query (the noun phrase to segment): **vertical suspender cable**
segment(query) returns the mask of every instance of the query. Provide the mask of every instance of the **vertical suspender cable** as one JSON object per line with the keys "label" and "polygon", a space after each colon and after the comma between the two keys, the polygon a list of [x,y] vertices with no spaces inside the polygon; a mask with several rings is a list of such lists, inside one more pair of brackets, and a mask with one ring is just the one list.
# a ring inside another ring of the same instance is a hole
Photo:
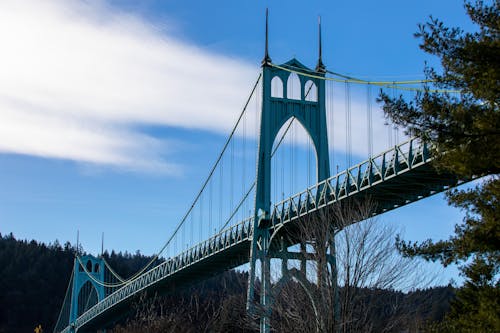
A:
{"label": "vertical suspender cable", "polygon": [[393,145],[392,140],[393,142],[392,137],[392,126],[388,121],[387,125],[388,131],[388,143],[389,147],[392,147]]}
{"label": "vertical suspender cable", "polygon": [[345,147],[346,155],[346,168],[350,166],[349,159],[349,99],[348,101],[349,89],[348,83],[346,80],[345,85],[345,126],[346,140],[345,138],[346,144],[346,149]]}
{"label": "vertical suspender cable", "polygon": [[[386,125],[387,123],[388,133],[388,145],[390,149],[393,145],[392,140],[392,125],[390,120],[387,120]],[[394,93],[392,93],[392,97],[394,98]],[[392,92],[394,92],[393,89]]]}
{"label": "vertical suspender cable", "polygon": [[[246,153],[246,139],[247,141],[246,134],[246,114],[243,119],[243,127],[242,152],[243,156],[242,175],[242,183],[241,181],[242,187],[242,194],[246,193],[245,192],[246,174],[246,162],[247,158]],[[245,218],[244,214],[245,210],[245,207],[243,207],[241,217],[241,219]]]}
{"label": "vertical suspender cable", "polygon": [[370,158],[373,154],[373,132],[372,115],[371,94],[371,85],[367,83],[367,124],[368,134],[367,132],[368,140],[368,157]]}
{"label": "vertical suspender cable", "polygon": [[[394,125],[394,145],[397,145],[399,142],[399,129],[397,125]],[[392,89],[392,98],[395,99],[396,97],[396,85],[394,82]]]}
{"label": "vertical suspender cable", "polygon": [[329,128],[330,128],[329,132],[329,136],[330,142],[329,149],[331,150],[332,154],[331,153],[332,159],[331,166],[335,168],[335,142],[334,137],[335,133],[334,124],[334,84],[332,81],[329,85],[330,89],[330,101],[329,106],[330,104],[329,113],[330,124]]}
{"label": "vertical suspender cable", "polygon": [[222,222],[222,217],[223,203],[222,199],[223,195],[223,164],[224,160],[222,156],[220,163],[219,172],[219,215],[218,228],[220,231],[220,227]]}
{"label": "vertical suspender cable", "polygon": [[[281,188],[282,194],[282,199],[280,200],[284,200],[285,184],[285,169],[286,151],[284,146],[282,150],[283,158],[281,176],[282,190]],[[293,121],[293,120],[294,119],[290,120]]]}
{"label": "vertical suspender cable", "polygon": [[263,87],[259,84],[259,90],[255,97],[255,149],[255,159],[256,173],[255,173],[257,176],[258,151],[259,153],[259,136],[260,126],[259,128],[260,120],[259,118],[260,114],[260,100]]}
{"label": "vertical suspender cable", "polygon": [[292,144],[293,148],[292,153],[293,156],[292,169],[293,187],[294,191],[297,190],[297,174],[296,176],[298,166],[296,162],[297,162],[297,134],[295,128],[296,128],[295,121],[292,126],[292,139],[293,143]]}
{"label": "vertical suspender cable", "polygon": [[307,139],[307,180],[307,187],[308,189],[311,185],[311,140],[310,136],[306,133]]}
{"label": "vertical suspender cable", "polygon": [[349,82],[348,85],[348,120],[349,124],[348,122],[349,146],[349,163],[348,167],[350,167],[352,164],[352,117],[351,100],[351,96],[350,89],[351,87]]}
{"label": "vertical suspender cable", "polygon": [[[276,156],[276,158],[271,158],[271,201],[274,203],[276,203],[276,188],[278,187],[277,184],[278,181],[276,177],[277,173],[277,171],[276,170],[278,162],[277,164],[276,161],[278,158],[278,156]],[[273,176],[274,174],[274,178]]]}
{"label": "vertical suspender cable", "polygon": [[229,207],[229,211],[228,213],[230,214],[233,208],[234,194],[234,140],[235,139],[231,140],[230,153],[230,190]]}
{"label": "vertical suspender cable", "polygon": [[212,196],[213,194],[213,180],[211,180],[209,184],[209,212],[208,231],[208,236],[210,236],[212,232],[212,206],[213,200]]}
{"label": "vertical suspender cable", "polygon": [[293,128],[292,131],[290,134],[288,139],[289,143],[289,158],[290,162],[289,163],[290,167],[289,174],[290,172],[289,190],[289,194],[294,193],[293,182],[293,173],[294,169],[293,160],[293,148],[294,150],[293,141]]}
{"label": "vertical suspender cable", "polygon": [[[248,190],[244,196],[238,204],[234,209],[225,223],[221,228],[221,230],[225,228],[233,218],[243,204],[247,202],[247,200],[248,196],[255,187],[256,182],[253,182],[253,183]],[[288,125],[284,131],[280,139],[279,140],[271,153],[271,158],[275,156],[276,152],[282,143],[285,138],[285,136],[288,140],[288,136],[286,136],[295,118],[296,117],[292,117],[291,121],[288,122]],[[283,160],[284,153],[282,153],[281,157]],[[282,176],[283,178],[284,180],[284,176]],[[250,216],[251,212],[249,212]],[[283,162],[282,165],[284,164]],[[246,215],[245,218],[247,217]]]}
{"label": "vertical suspender cable", "polygon": [[[241,119],[246,111],[251,99],[260,83],[262,74],[259,75],[245,104],[236,123],[225,144],[215,163],[210,170],[209,174],[195,198],[189,209],[175,228],[174,231],[167,241],[153,259],[149,261],[147,265],[143,267],[140,271],[134,274],[134,278],[145,271],[152,263],[158,259],[160,255],[164,250],[168,248],[172,241],[176,243],[178,236],[178,232],[182,230],[184,235],[186,231],[185,221],[191,213],[197,201],[203,192],[205,188],[210,181],[224,154],[230,142],[233,138],[235,132],[239,124]],[[222,223],[222,217],[221,215],[219,223]],[[222,213],[220,211],[220,216]],[[222,209],[222,206],[219,207]],[[182,250],[182,243],[181,248]],[[222,182],[222,176],[221,179]]]}
{"label": "vertical suspender cable", "polygon": [[[182,235],[181,239],[183,244],[184,243],[186,232],[188,232],[186,224],[184,223],[188,216],[191,215],[191,219],[192,221],[194,215],[193,210],[195,205],[197,201],[201,196],[207,184],[209,183],[212,176],[228,145],[229,141],[231,141],[239,123],[241,118],[244,114],[246,110],[248,104],[251,98],[260,82],[261,74],[259,76],[245,105],[230,135],[223,148],[221,153],[218,158],[215,164],[212,168],[210,172],[208,177],[203,184],[193,203],[187,212],[176,227],[174,231],[168,240],[164,245],[160,251],[155,255],[153,260],[148,263],[144,268],[134,275],[134,277],[141,273],[145,271],[150,264],[157,260],[159,256],[165,249],[170,250],[169,246],[173,240],[175,246],[178,240],[178,232],[180,231]],[[194,224],[191,220],[191,238],[193,238],[193,232]],[[222,199],[221,201],[220,209],[222,209]],[[183,245],[182,243],[179,249],[182,249]],[[221,194],[222,192],[222,185],[221,187]],[[220,220],[222,221],[222,216]],[[202,210],[202,207],[199,208]],[[222,183],[222,176],[221,181]],[[201,222],[201,215],[200,220]]]}
{"label": "vertical suspender cable", "polygon": [[350,87],[350,83],[347,81],[345,81],[345,85],[346,115],[346,168],[350,167],[352,163],[351,162],[352,157],[351,155],[352,151],[351,132],[351,114]]}

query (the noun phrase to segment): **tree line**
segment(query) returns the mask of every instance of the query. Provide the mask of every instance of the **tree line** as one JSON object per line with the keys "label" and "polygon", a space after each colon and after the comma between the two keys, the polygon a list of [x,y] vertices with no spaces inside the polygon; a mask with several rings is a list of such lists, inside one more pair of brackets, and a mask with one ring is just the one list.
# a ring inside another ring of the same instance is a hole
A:
{"label": "tree line", "polygon": [[[446,240],[428,240],[420,243],[397,240],[396,244],[401,254],[409,258],[417,257],[440,262],[445,266],[455,262],[459,264],[466,283],[461,288],[441,287],[405,293],[386,287],[351,285],[348,278],[335,290],[325,284],[315,291],[313,284],[305,288],[291,279],[276,297],[272,320],[275,332],[289,332],[326,327],[333,307],[325,309],[323,319],[320,306],[311,294],[324,295],[323,290],[334,291],[340,300],[347,300],[341,310],[350,315],[333,325],[345,331],[415,331],[425,329],[446,332],[495,332],[500,330],[500,242],[500,209],[499,205],[500,187],[500,0],[465,2],[465,8],[477,30],[472,32],[465,32],[459,28],[451,28],[434,18],[419,27],[416,37],[421,39],[421,49],[441,60],[442,69],[426,68],[425,72],[436,88],[459,91],[459,95],[434,90],[428,87],[412,101],[381,94],[380,99],[386,115],[393,123],[406,129],[408,135],[419,137],[434,144],[434,167],[445,172],[451,172],[464,179],[488,176],[472,188],[448,191],[449,204],[465,211],[465,219],[456,225],[455,233]],[[51,327],[56,320],[70,276],[76,250],[68,242],[62,246],[57,242],[47,245],[31,241],[18,241],[12,235],[0,236],[0,332],[32,331],[35,326]],[[116,333],[135,332],[255,331],[256,320],[245,315],[246,273],[231,271],[175,294],[139,299],[135,306],[133,319],[114,328]],[[148,259],[140,254],[115,254],[106,254],[120,275],[128,276],[143,266]],[[331,247],[332,235],[326,234],[325,242],[312,244],[316,253],[330,255],[325,246]],[[304,327],[299,326],[322,319],[324,324]],[[320,310],[311,317],[311,304]],[[362,322],[361,328],[352,324]],[[317,241],[319,235],[310,235]],[[319,262],[328,258],[318,257]]]}
{"label": "tree line", "polygon": [[[72,271],[76,248],[67,241],[63,246],[57,241],[48,245],[35,241],[18,240],[10,233],[4,236],[0,235],[0,332],[32,332],[39,324],[46,332],[51,331],[57,319]],[[116,333],[135,332],[216,332],[243,331],[254,332],[258,328],[257,321],[247,317],[245,308],[248,273],[232,270],[169,295],[144,295],[136,300],[128,320],[119,324],[111,331]],[[385,323],[398,319],[393,331],[398,331],[418,327],[427,322],[439,321],[449,308],[449,302],[454,296],[454,289],[450,286],[416,290],[407,293],[390,289],[360,288],[356,293],[356,300],[360,308],[369,308],[361,305],[370,303],[367,323],[373,324],[373,331]],[[104,252],[107,261],[124,277],[130,276],[145,265],[150,258],[139,253],[112,253]],[[273,318],[276,329],[283,332],[293,332],[299,328],[282,311],[274,311]],[[282,293],[283,297],[276,301],[278,307],[286,305],[288,292],[300,299],[304,297],[302,289],[292,281]],[[305,313],[309,307],[307,301],[299,310]],[[341,287],[340,294],[345,291]]]}
{"label": "tree line", "polygon": [[[11,232],[8,236],[0,234],[0,333],[25,332],[32,332],[36,326],[41,325],[45,332],[51,331],[58,317],[73,268],[77,248],[68,242],[62,245],[57,241],[48,245],[34,240],[17,240]],[[133,254],[112,251],[104,253],[106,260],[115,267],[117,272],[124,277],[130,276],[144,266],[151,259],[137,252]],[[83,249],[79,249],[79,253],[83,253]]]}

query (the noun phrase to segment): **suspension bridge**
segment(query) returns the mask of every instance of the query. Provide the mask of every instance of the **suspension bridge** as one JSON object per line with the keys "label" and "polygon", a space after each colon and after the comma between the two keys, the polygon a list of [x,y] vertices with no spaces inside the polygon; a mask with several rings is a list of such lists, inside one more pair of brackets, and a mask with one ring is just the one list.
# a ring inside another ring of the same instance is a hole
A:
{"label": "suspension bridge", "polygon": [[[268,53],[267,16],[265,51],[260,73],[229,136],[196,196],[164,245],[142,270],[127,278],[120,277],[102,257],[88,255],[75,257],[73,271],[54,332],[82,332],[102,330],[110,327],[127,312],[139,293],[168,293],[242,264],[249,264],[248,309],[253,310],[253,299],[260,299],[260,308],[269,309],[271,305],[270,258],[286,259],[277,253],[283,250],[283,240],[286,239],[285,249],[301,242],[300,237],[284,237],[308,218],[346,202],[370,199],[374,204],[374,216],[443,191],[464,182],[451,174],[437,172],[432,166],[432,147],[419,139],[405,137],[393,125],[385,123],[375,106],[373,88],[381,89],[389,94],[410,96],[421,89],[425,81],[366,81],[328,71],[322,62],[320,26],[318,63],[313,70],[294,59],[280,65],[274,64]],[[270,310],[260,313],[260,332],[270,332]],[[374,149],[384,145],[387,137],[386,150],[374,155]],[[298,253],[287,252],[287,257],[303,260]],[[335,257],[328,264],[335,270]],[[366,100],[363,106],[353,100]],[[257,279],[261,285],[256,288]]]}

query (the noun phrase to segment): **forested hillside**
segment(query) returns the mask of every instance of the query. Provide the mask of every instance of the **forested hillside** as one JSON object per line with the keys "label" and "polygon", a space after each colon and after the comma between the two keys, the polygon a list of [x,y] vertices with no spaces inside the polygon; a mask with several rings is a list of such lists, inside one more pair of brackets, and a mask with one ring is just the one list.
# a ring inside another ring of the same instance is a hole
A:
{"label": "forested hillside", "polygon": [[[67,242],[63,245],[56,241],[48,245],[34,241],[16,240],[12,234],[4,236],[0,235],[0,333],[25,332],[33,332],[34,326],[41,325],[45,332],[51,331],[57,319],[70,277],[76,252],[76,248]],[[113,252],[104,254],[108,260],[122,276],[128,276],[142,267],[149,258],[137,253],[133,255],[128,253],[117,253]]]}
{"label": "forested hillside", "polygon": [[[135,313],[127,321],[111,330],[112,333],[134,333],[149,332],[153,333],[196,332],[259,332],[258,318],[248,318],[246,311],[246,284],[248,276],[245,272],[229,271],[176,294],[160,297],[153,295],[147,299],[139,300],[135,306]],[[358,311],[354,316],[368,317],[364,326],[355,330],[346,328],[345,332],[420,332],[427,331],[430,323],[440,321],[449,309],[449,303],[454,294],[451,287],[438,287],[406,293],[384,290],[359,290],[360,297],[356,299],[354,307],[364,311]],[[278,296],[272,316],[273,332],[308,332],[302,328],[296,326],[288,319],[288,311],[293,312],[286,300]],[[305,300],[300,310],[305,321],[312,308],[300,285],[292,282],[289,287],[293,296]],[[340,292],[345,292],[343,287]]]}
{"label": "forested hillside", "polygon": [[[0,333],[33,332],[34,326],[41,325],[45,332],[51,332],[60,310],[71,272],[76,249],[69,243],[61,245],[57,242],[48,245],[32,241],[17,240],[11,234],[6,236],[0,235]],[[158,296],[138,301],[129,320],[114,328],[114,333],[137,332],[197,332],[204,331],[217,332],[246,331],[250,332],[256,330],[255,322],[245,316],[245,307],[247,274],[243,272],[230,271],[200,283],[187,290],[182,290],[174,295]],[[370,304],[369,311],[363,314],[370,317],[373,331],[377,331],[388,322],[393,322],[394,326],[391,331],[413,330],[428,321],[440,320],[449,307],[449,302],[453,295],[452,287],[438,287],[406,293],[384,290],[361,290],[358,304]],[[143,266],[149,259],[139,253],[134,254],[110,252],[105,254],[108,261],[121,276],[129,276]],[[293,332],[295,327],[289,327],[278,310],[272,314],[277,331]],[[298,285],[291,284],[289,288],[300,297],[301,290]],[[287,300],[277,299],[277,307],[282,302]],[[304,312],[309,308],[307,302],[304,306]]]}

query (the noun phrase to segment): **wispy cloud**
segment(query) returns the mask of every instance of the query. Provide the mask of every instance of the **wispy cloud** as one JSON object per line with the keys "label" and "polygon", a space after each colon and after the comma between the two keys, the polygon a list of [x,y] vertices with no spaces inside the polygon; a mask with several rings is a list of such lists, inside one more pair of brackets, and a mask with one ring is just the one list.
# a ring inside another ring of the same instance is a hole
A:
{"label": "wispy cloud", "polygon": [[177,167],[164,156],[171,143],[137,130],[143,124],[149,124],[203,129],[226,132],[236,117],[256,75],[256,67],[222,55],[215,54],[177,39],[168,32],[160,31],[143,19],[110,7],[104,2],[66,1],[1,1],[0,6],[0,40],[3,46],[0,61],[0,152],[25,154],[112,166],[139,171],[175,172]]}
{"label": "wispy cloud", "polygon": [[[47,158],[68,159],[87,164],[144,172],[178,173],[179,168],[169,154],[178,144],[178,140],[158,138],[140,129],[148,127],[141,125],[168,126],[228,133],[248,95],[258,70],[257,66],[203,49],[176,38],[168,22],[163,22],[161,31],[143,18],[110,6],[104,1],[49,0],[45,1],[6,1],[0,1],[0,152],[33,155]],[[354,96],[352,103],[352,152],[362,157],[367,155],[366,104],[361,96]],[[337,87],[333,96],[334,128],[330,130],[330,148],[338,152],[346,150],[345,103],[342,88]],[[373,138],[375,153],[387,147],[387,130],[378,107],[374,104]],[[306,136],[302,134],[300,142],[306,143]],[[249,117],[251,123],[256,117]]]}

